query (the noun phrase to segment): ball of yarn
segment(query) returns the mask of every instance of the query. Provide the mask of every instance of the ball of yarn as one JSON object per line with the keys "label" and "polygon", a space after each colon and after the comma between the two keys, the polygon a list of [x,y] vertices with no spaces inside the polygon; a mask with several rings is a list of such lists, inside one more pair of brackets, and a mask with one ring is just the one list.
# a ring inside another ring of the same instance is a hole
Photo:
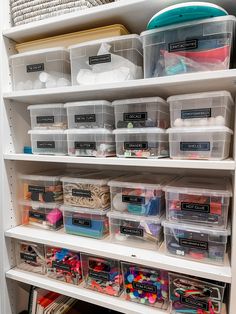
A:
{"label": "ball of yarn", "polygon": [[122,195],[121,193],[117,193],[113,198],[113,208],[118,211],[122,212],[126,211],[127,207],[127,204],[123,202],[122,201]]}
{"label": "ball of yarn", "polygon": [[217,126],[221,126],[225,125],[225,118],[222,116],[217,116],[215,119],[215,123]]}
{"label": "ball of yarn", "polygon": [[177,127],[182,127],[183,125],[184,124],[182,119],[179,118],[174,121],[174,126]]}

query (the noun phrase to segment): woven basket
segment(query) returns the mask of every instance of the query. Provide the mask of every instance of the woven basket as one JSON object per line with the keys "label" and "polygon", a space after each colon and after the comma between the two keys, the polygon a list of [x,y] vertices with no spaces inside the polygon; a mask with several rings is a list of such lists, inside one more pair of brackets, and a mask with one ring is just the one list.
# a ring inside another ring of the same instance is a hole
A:
{"label": "woven basket", "polygon": [[10,0],[12,20],[14,26],[24,24],[35,21],[72,12],[76,11],[90,8],[95,6],[102,5],[107,3],[114,2],[114,0]]}

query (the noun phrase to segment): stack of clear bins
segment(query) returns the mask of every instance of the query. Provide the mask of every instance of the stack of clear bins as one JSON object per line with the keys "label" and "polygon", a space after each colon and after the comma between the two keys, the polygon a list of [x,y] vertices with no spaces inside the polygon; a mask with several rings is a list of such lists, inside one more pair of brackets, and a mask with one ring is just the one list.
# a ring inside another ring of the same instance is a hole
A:
{"label": "stack of clear bins", "polygon": [[230,229],[228,226],[228,218],[230,202],[232,195],[232,190],[230,182],[227,178],[221,178],[217,180],[217,178],[183,177],[175,180],[165,187],[166,207],[166,216],[167,220],[163,222],[165,238],[165,245],[167,254],[196,261],[214,264],[224,265],[227,242],[228,237],[230,234]]}

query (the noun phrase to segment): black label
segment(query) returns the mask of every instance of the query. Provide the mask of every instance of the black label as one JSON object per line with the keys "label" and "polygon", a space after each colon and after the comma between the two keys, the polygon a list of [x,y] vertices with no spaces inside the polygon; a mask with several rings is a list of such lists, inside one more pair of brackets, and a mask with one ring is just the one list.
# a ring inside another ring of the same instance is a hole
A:
{"label": "black label", "polygon": [[37,260],[37,256],[29,253],[20,253],[20,258],[26,261],[32,262],[36,262]]}
{"label": "black label", "polygon": [[44,63],[38,63],[40,64],[35,64],[27,65],[26,67],[27,73],[35,72],[44,71]]}
{"label": "black label", "polygon": [[203,118],[210,118],[211,116],[211,108],[205,108],[201,109],[197,109],[185,110],[181,110],[181,119],[186,119]]}
{"label": "black label", "polygon": [[210,213],[210,204],[203,204],[195,203],[181,202],[181,210],[186,211],[193,211],[197,212]]}
{"label": "black label", "polygon": [[72,224],[77,226],[81,226],[85,228],[90,228],[92,227],[91,220],[88,219],[78,218],[73,217],[72,220]]}
{"label": "black label", "polygon": [[198,40],[196,39],[192,39],[194,40],[188,40],[182,41],[171,43],[169,45],[169,52],[173,52],[189,50],[196,49],[198,48]]}
{"label": "black label", "polygon": [[131,113],[124,113],[123,116],[123,120],[126,121],[143,121],[147,120],[147,112],[135,112]]}
{"label": "black label", "polygon": [[148,142],[124,142],[124,149],[127,150],[133,150],[140,149],[145,150],[143,149],[148,149]]}
{"label": "black label", "polygon": [[209,311],[209,307],[208,302],[202,301],[204,300],[198,300],[200,299],[190,297],[186,297],[182,295],[180,297],[180,303],[183,304],[187,305],[200,310],[201,309],[205,311]]}
{"label": "black label", "polygon": [[130,227],[120,226],[120,233],[122,234],[135,236],[139,237],[143,237],[144,235],[143,229],[135,228]]}
{"label": "black label", "polygon": [[29,185],[28,188],[28,192],[34,192],[41,193],[45,193],[45,187],[37,186],[33,186]]}
{"label": "black label", "polygon": [[180,150],[183,151],[210,151],[210,142],[180,142]]}
{"label": "black label", "polygon": [[36,120],[38,124],[43,123],[45,124],[50,123],[54,123],[54,116],[38,116],[37,115]]}
{"label": "black label", "polygon": [[146,292],[153,293],[153,294],[157,294],[157,287],[153,285],[144,284],[139,282],[133,282],[132,285],[134,289],[139,290]]}
{"label": "black label", "polygon": [[208,248],[208,242],[204,241],[189,239],[181,238],[180,240],[179,238],[179,243],[181,246],[188,247],[195,249],[206,250],[207,252]]}
{"label": "black label", "polygon": [[52,268],[57,268],[55,269],[62,270],[68,272],[72,271],[71,270],[71,269],[70,265],[67,265],[61,262],[56,261],[52,261]]}
{"label": "black label", "polygon": [[77,149],[83,149],[88,150],[86,149],[91,150],[96,150],[96,143],[94,142],[74,142],[74,148]]}
{"label": "black label", "polygon": [[107,273],[100,271],[98,272],[91,269],[89,269],[89,276],[94,279],[105,281],[109,281],[109,273]]}
{"label": "black label", "polygon": [[29,217],[32,218],[44,221],[46,221],[46,214],[42,213],[40,213],[33,211],[29,211]]}
{"label": "black label", "polygon": [[41,148],[40,149],[42,148],[55,149],[55,141],[37,141],[37,148]]}
{"label": "black label", "polygon": [[75,123],[91,122],[96,122],[96,115],[94,114],[84,114],[82,115],[77,115],[73,116],[75,117]]}
{"label": "black label", "polygon": [[72,196],[80,197],[91,198],[91,192],[92,191],[88,190],[72,189]]}
{"label": "black label", "polygon": [[122,202],[133,204],[145,204],[145,197],[132,195],[122,195]]}
{"label": "black label", "polygon": [[103,63],[107,63],[111,62],[111,54],[103,54],[105,55],[94,56],[90,56],[89,59],[89,65],[94,65]]}

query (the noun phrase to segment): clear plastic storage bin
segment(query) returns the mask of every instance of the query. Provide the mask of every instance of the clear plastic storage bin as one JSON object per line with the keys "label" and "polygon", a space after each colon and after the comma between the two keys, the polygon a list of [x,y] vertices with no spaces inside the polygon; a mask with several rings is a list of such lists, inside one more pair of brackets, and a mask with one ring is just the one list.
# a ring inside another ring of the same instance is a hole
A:
{"label": "clear plastic storage bin", "polygon": [[110,192],[108,182],[111,178],[107,176],[104,173],[100,172],[98,173],[90,173],[92,174],[70,177],[62,177],[61,179],[63,183],[64,199],[64,204],[66,205],[79,207],[84,208],[89,208],[95,210],[107,210],[110,206]]}
{"label": "clear plastic storage bin", "polygon": [[111,181],[107,184],[110,186],[111,198],[111,210],[119,212],[125,212],[136,215],[145,216],[153,216],[160,217],[163,213],[165,209],[165,195],[163,189],[164,185],[168,183],[173,177],[169,175],[155,174],[143,174],[139,175],[125,176]]}
{"label": "clear plastic storage bin", "polygon": [[196,159],[217,160],[221,160],[225,159],[229,157],[231,138],[233,131],[228,128],[223,126],[222,127],[215,127],[175,128],[168,129],[166,133],[169,133],[170,157],[174,159]]}
{"label": "clear plastic storage bin", "polygon": [[114,109],[111,103],[107,101],[103,100],[98,100],[94,101],[84,101],[69,103],[65,104],[65,108],[67,109],[68,123],[68,128],[73,129],[77,128],[81,129],[88,128],[99,128],[114,129],[115,124],[114,119]]}
{"label": "clear plastic storage bin", "polygon": [[16,248],[16,260],[17,268],[21,269],[22,270],[40,274],[45,274],[45,265],[46,267],[45,254],[44,246],[45,245],[36,243],[18,240],[15,242]]}
{"label": "clear plastic storage bin", "polygon": [[58,203],[63,201],[63,190],[62,183],[60,180],[60,176],[58,175],[58,171],[53,172],[47,171],[49,172],[44,172],[36,174],[24,175],[20,175],[19,179],[22,185],[22,196],[21,198],[25,201],[30,201],[44,203],[53,203],[57,202]]}
{"label": "clear plastic storage bin", "polygon": [[109,231],[109,223],[107,215],[107,211],[96,210],[92,210],[88,208],[83,208],[68,206],[63,206],[64,217],[64,221],[65,229],[66,233],[82,236],[94,238],[101,239],[108,235]]}
{"label": "clear plastic storage bin", "polygon": [[234,110],[234,102],[230,93],[226,91],[221,91],[217,92],[212,92],[189,94],[182,95],[172,96],[167,99],[170,105],[171,127],[191,127],[220,126],[225,126],[230,127],[232,123],[232,117]]}
{"label": "clear plastic storage bin", "polygon": [[117,243],[130,246],[131,247],[135,247],[154,250],[158,249],[163,240],[163,232],[161,224],[161,219],[154,217],[135,216],[130,214],[123,213],[117,212],[110,212],[108,213],[110,228],[110,238],[113,243]]}
{"label": "clear plastic storage bin", "polygon": [[30,90],[35,89],[50,88],[61,87],[71,85],[70,66],[69,52],[63,48],[51,48],[40,50],[27,52],[10,56],[10,63],[12,71],[13,83],[13,90]]}
{"label": "clear plastic storage bin", "polygon": [[227,243],[227,239],[230,234],[229,230],[221,230],[210,228],[206,226],[188,224],[165,221],[163,223],[164,229],[166,253],[172,255],[182,258],[211,264],[215,264],[224,265],[225,256]]}
{"label": "clear plastic storage bin", "polygon": [[67,125],[67,120],[66,109],[65,109],[63,104],[44,104],[40,105],[32,105],[28,106],[28,110],[30,110],[31,122],[31,128],[34,129],[66,129]]}
{"label": "clear plastic storage bin", "polygon": [[104,157],[115,156],[116,152],[115,137],[111,130],[104,129],[70,129],[66,131],[67,135],[68,147],[68,154],[73,156],[90,157]]}
{"label": "clear plastic storage bin", "polygon": [[157,128],[133,128],[129,129],[118,129],[112,132],[116,135],[116,153],[118,157],[124,157],[147,158],[161,158],[169,156],[169,149],[168,134],[163,129]]}
{"label": "clear plastic storage bin", "polygon": [[101,258],[81,253],[82,264],[83,272],[83,278],[85,287],[92,290],[113,296],[119,296],[123,289],[123,283],[120,262],[117,260],[105,258]]}
{"label": "clear plastic storage bin", "polygon": [[203,225],[210,226],[221,229],[226,229],[228,222],[228,214],[230,199],[232,196],[232,188],[229,180],[224,178],[188,177],[183,177],[164,187],[166,194],[166,216],[169,221],[175,221],[183,223],[186,222]]}
{"label": "clear plastic storage bin", "polygon": [[169,127],[169,105],[162,98],[158,97],[149,97],[147,98],[127,99],[114,101],[113,104],[115,112],[115,116],[116,128],[136,128],[153,127],[164,128],[164,129]]}
{"label": "clear plastic storage bin", "polygon": [[134,264],[127,263],[125,262],[121,262],[123,278],[124,286],[124,291],[125,299],[131,301],[158,308],[160,309],[167,310],[169,301],[169,286],[168,273],[169,272],[157,269],[153,269]]}
{"label": "clear plastic storage bin", "polygon": [[63,215],[60,209],[60,204],[54,203],[45,203],[43,204],[39,202],[32,202],[24,201],[26,202],[21,202],[22,208],[22,224],[26,225],[30,225],[45,229],[53,230],[57,230],[61,228],[63,225]]}
{"label": "clear plastic storage bin", "polygon": [[[171,313],[175,314],[180,313],[217,313],[219,314],[223,312],[222,305],[223,305],[224,293],[226,285],[227,284],[211,280],[199,280],[194,277],[187,276],[179,274],[169,273],[170,300],[172,304],[171,305]],[[198,289],[199,293],[194,293],[188,292],[194,289]]]}
{"label": "clear plastic storage bin", "polygon": [[231,63],[231,59],[234,36],[234,31],[236,18],[233,16],[223,16],[214,18],[199,20],[176,24],[169,26],[143,32],[141,35],[143,41],[144,57],[144,74],[146,78],[179,74],[203,71],[224,70],[229,68]]}
{"label": "clear plastic storage bin", "polygon": [[82,280],[82,269],[81,264],[80,253],[63,248],[53,247],[47,246],[45,247],[46,261],[46,272],[47,276],[53,279],[72,284],[79,285]]}
{"label": "clear plastic storage bin", "polygon": [[87,42],[74,46],[70,46],[70,51],[72,75],[72,85],[88,85],[109,83],[143,78],[143,71],[142,69],[143,63],[142,44],[139,35],[129,35],[125,36],[122,36]]}
{"label": "clear plastic storage bin", "polygon": [[31,137],[32,153],[35,154],[61,155],[67,155],[68,151],[67,146],[67,140],[65,131],[61,130],[29,130],[28,133]]}

